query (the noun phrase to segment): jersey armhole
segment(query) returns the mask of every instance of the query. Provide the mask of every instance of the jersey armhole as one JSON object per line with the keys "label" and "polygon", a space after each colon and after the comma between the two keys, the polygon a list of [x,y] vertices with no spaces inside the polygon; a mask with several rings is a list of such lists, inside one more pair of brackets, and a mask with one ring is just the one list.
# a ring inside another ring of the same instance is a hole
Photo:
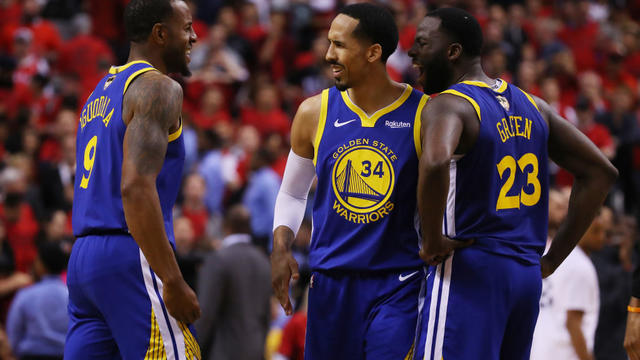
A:
{"label": "jersey armhole", "polygon": [[422,151],[421,126],[421,117],[423,109],[425,105],[430,98],[428,95],[422,95],[417,108],[415,116],[413,132],[414,143],[418,159],[421,157]]}
{"label": "jersey armhole", "polygon": [[125,84],[123,91],[123,97],[126,92],[132,81],[140,75],[144,73],[149,71],[156,70],[155,68],[151,67],[147,67],[136,71],[129,76],[126,81]]}
{"label": "jersey armhole", "polygon": [[540,110],[538,106],[532,97],[526,92],[519,88],[518,88],[527,98],[536,109],[540,112]]}
{"label": "jersey armhole", "polygon": [[439,94],[449,94],[461,97],[467,100],[474,108],[476,112],[478,119],[480,122],[482,121],[481,116],[480,108],[478,104],[474,99],[467,95],[463,93],[456,90],[451,89],[447,89]]}
{"label": "jersey armhole", "polygon": [[314,141],[314,154],[313,161],[314,167],[317,163],[317,160],[319,148],[319,144],[320,144],[325,126],[327,114],[329,89],[325,89],[322,93],[321,98],[321,109],[318,121],[318,124]]}

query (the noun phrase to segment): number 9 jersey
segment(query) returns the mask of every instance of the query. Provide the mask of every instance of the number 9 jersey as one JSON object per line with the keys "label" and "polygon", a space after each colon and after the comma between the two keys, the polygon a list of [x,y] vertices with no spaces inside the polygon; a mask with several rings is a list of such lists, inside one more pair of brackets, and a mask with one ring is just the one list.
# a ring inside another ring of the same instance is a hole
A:
{"label": "number 9 jersey", "polygon": [[[125,65],[111,68],[108,74],[100,81],[82,109],[76,138],[76,170],[72,216],[73,235],[77,237],[91,235],[128,234],[128,228],[125,220],[120,189],[121,181],[124,136],[126,129],[122,116],[122,110],[124,94],[131,83],[136,77],[148,71],[157,71],[149,63],[142,61],[134,61]],[[163,167],[157,178],[156,184],[163,214],[165,229],[170,242],[174,243],[172,219],[172,208],[179,190],[184,158],[184,146],[181,134],[182,124],[175,133],[168,135],[169,142]]]}
{"label": "number 9 jersey", "polygon": [[479,134],[473,148],[462,157],[450,163],[450,186],[443,226],[443,233],[452,238],[467,239],[476,238],[475,246],[492,253],[508,256],[530,264],[538,264],[546,243],[548,220],[548,162],[547,151],[548,125],[541,115],[533,99],[527,94],[515,86],[499,79],[499,86],[492,88],[481,82],[465,81],[455,85],[441,93],[462,97],[474,107],[480,122]]}

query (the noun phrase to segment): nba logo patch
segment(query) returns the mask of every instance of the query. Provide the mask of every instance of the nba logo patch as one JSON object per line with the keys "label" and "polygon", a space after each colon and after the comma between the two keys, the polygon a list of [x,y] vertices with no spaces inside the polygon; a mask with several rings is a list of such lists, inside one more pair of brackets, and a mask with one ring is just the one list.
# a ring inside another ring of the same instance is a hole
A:
{"label": "nba logo patch", "polygon": [[107,88],[112,82],[115,78],[115,76],[112,76],[108,78],[105,83],[103,87],[104,90],[108,89]]}
{"label": "nba logo patch", "polygon": [[496,96],[496,98],[502,107],[507,111],[509,111],[510,105],[508,101],[505,97],[501,96]]}
{"label": "nba logo patch", "polygon": [[310,279],[310,281],[309,288],[313,288],[314,283],[314,279],[315,275],[312,275]]}

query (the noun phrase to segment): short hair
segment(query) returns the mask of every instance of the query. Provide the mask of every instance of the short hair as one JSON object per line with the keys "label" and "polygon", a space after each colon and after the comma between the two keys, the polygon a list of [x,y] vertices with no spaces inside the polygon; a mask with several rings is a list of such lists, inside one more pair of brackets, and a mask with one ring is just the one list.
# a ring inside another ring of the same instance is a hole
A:
{"label": "short hair", "polygon": [[44,241],[38,245],[38,256],[45,268],[48,274],[60,274],[67,268],[68,254],[64,251],[60,242],[50,241]]}
{"label": "short hair", "polygon": [[171,15],[173,10],[171,4],[173,0],[131,0],[125,8],[124,15],[124,24],[126,33],[130,42],[142,42],[147,39],[154,25],[168,19]]}
{"label": "short hair", "polygon": [[463,49],[463,55],[465,54],[469,57],[478,57],[481,53],[483,42],[483,36],[481,28],[478,22],[471,14],[464,10],[457,8],[440,8],[430,12],[425,16],[439,18],[441,21],[440,28],[445,32],[452,37],[454,41],[460,43]]}
{"label": "short hair", "polygon": [[251,234],[251,219],[250,214],[247,208],[240,204],[236,204],[229,208],[224,218],[224,225],[230,233],[241,234]]}
{"label": "short hair", "polygon": [[340,10],[339,14],[343,14],[360,21],[352,33],[357,38],[367,40],[374,44],[379,44],[382,49],[381,59],[384,64],[389,57],[396,49],[399,37],[398,32],[398,28],[392,15],[386,8],[366,3],[357,3],[345,7]]}

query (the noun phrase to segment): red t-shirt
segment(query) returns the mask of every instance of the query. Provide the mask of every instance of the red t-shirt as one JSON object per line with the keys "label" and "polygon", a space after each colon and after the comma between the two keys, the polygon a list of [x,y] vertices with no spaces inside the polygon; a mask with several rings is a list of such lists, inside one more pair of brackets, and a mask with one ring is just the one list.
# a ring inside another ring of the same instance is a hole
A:
{"label": "red t-shirt", "polygon": [[21,203],[19,211],[19,219],[15,222],[8,222],[5,217],[4,212],[4,206],[0,203],[0,216],[4,222],[8,241],[14,253],[16,270],[27,273],[31,270],[32,265],[35,259],[37,252],[35,245],[35,238],[39,230],[39,226],[30,205],[26,203]]}
{"label": "red t-shirt", "polygon": [[288,116],[281,110],[277,108],[267,112],[261,112],[254,108],[250,107],[244,107],[241,112],[241,124],[254,126],[260,134],[263,137],[272,132],[276,132],[280,134],[285,138],[287,137],[291,125]]}
{"label": "red t-shirt", "polygon": [[296,312],[285,326],[282,333],[281,343],[278,352],[292,360],[304,360],[304,351],[306,327],[307,317],[306,313],[300,312]]}
{"label": "red t-shirt", "polygon": [[566,26],[559,32],[558,36],[572,51],[575,62],[578,72],[595,69],[597,65],[594,46],[594,39],[596,39],[599,32],[599,25],[595,22],[589,22],[577,27],[572,27]]}
{"label": "red t-shirt", "polygon": [[209,215],[205,207],[199,210],[192,210],[182,206],[182,215],[189,219],[191,221],[194,233],[195,238],[199,240],[204,236],[206,228]]}

